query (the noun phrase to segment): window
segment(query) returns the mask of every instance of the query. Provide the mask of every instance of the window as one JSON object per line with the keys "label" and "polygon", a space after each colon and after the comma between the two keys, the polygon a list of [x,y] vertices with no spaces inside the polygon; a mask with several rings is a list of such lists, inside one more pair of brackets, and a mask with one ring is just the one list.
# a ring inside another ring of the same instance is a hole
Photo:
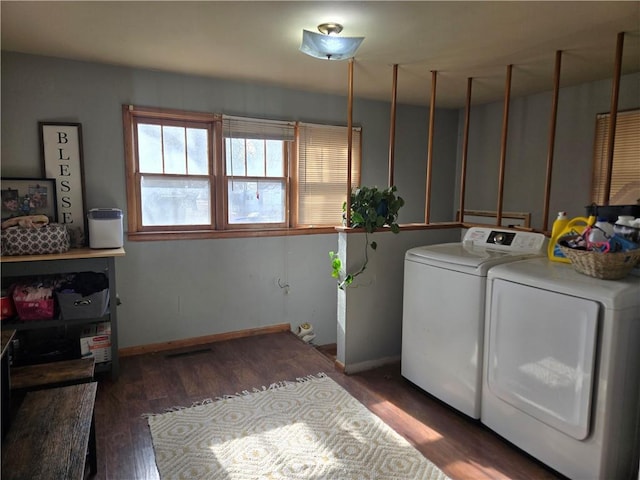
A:
{"label": "window", "polygon": [[[299,127],[298,173],[298,223],[302,225],[340,225],[342,221],[342,206],[346,198],[348,143],[346,137],[346,128],[324,125],[302,124]],[[352,134],[352,188],[360,185],[361,130],[357,127]]]}
{"label": "window", "polygon": [[[602,114],[597,116],[592,187],[592,202],[601,205],[605,204],[620,205],[636,204],[640,199],[640,110],[618,112],[616,124],[612,171],[608,172],[607,148],[609,140],[610,114]],[[611,175],[611,183],[609,199],[605,198],[605,186],[608,175]]]}
{"label": "window", "polygon": [[225,167],[225,180],[226,196],[228,203],[226,224],[238,228],[245,226],[253,228],[257,225],[265,225],[285,227],[288,225],[288,212],[289,164],[295,136],[294,123],[246,119],[233,117],[224,117],[223,124]]}
{"label": "window", "polygon": [[186,115],[180,113],[149,109],[137,111],[131,108],[125,108],[125,121],[129,231],[137,232],[182,229],[188,225],[190,230],[207,229],[212,225],[215,186],[214,167],[211,155],[216,116],[200,114]]}
{"label": "window", "polygon": [[[130,239],[162,239],[180,234],[180,238],[249,235],[254,232],[333,227],[342,223],[342,206],[346,198],[347,162],[347,131],[345,127],[277,121],[124,106],[123,111],[124,124],[128,213],[128,233]],[[360,171],[361,131],[355,127],[352,138],[352,186],[359,185]]]}

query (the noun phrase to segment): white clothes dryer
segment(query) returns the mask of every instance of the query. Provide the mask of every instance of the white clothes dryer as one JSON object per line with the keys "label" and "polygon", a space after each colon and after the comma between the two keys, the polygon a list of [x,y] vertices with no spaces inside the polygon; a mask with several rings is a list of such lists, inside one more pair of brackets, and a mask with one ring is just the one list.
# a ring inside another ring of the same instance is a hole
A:
{"label": "white clothes dryer", "polygon": [[497,433],[560,473],[574,479],[633,479],[638,473],[640,393],[640,278],[632,276],[622,280],[600,280],[575,272],[570,265],[539,258],[498,266],[488,272],[486,310],[485,351],[481,411],[481,421]]}
{"label": "white clothes dryer", "polygon": [[472,418],[479,419],[480,411],[484,326],[485,289],[487,272],[493,266],[543,254],[545,242],[545,235],[527,232],[475,227],[467,230],[462,242],[431,245],[414,248],[407,251],[405,257],[401,370],[403,376],[422,389]]}

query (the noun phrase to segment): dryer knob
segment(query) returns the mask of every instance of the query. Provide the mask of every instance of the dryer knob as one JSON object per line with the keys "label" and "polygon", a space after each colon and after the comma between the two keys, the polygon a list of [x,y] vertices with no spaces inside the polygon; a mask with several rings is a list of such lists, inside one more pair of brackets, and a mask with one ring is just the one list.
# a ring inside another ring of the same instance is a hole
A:
{"label": "dryer knob", "polygon": [[503,233],[498,233],[493,237],[494,244],[497,244],[501,245],[503,244],[506,238],[506,235]]}

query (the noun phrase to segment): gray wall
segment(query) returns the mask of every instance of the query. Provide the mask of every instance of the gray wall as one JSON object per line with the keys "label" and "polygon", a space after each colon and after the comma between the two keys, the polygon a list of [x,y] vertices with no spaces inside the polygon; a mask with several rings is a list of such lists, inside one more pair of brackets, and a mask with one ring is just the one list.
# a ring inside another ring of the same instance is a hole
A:
{"label": "gray wall", "polygon": [[[278,237],[154,242],[125,242],[126,256],[116,260],[119,297],[121,297],[119,339],[120,347],[141,345],[283,323],[313,323],[317,333],[316,344],[336,342],[336,285],[330,274],[328,251],[337,250],[337,234]],[[38,121],[65,121],[82,123],[86,199],[85,208],[116,207],[126,211],[121,104],[129,104],[322,123],[346,124],[347,97],[307,93],[270,86],[71,61],[2,51],[2,177],[41,177]],[[397,114],[396,141],[396,183],[407,204],[401,216],[401,222],[421,222],[424,217],[424,177],[427,145],[428,109],[399,105]],[[363,126],[363,185],[387,186],[389,103],[355,99],[354,104],[354,124]],[[438,189],[432,207],[433,219],[450,217],[455,166],[457,111],[438,111],[435,153],[444,163],[433,172]],[[336,62],[332,68],[340,68],[346,78],[347,64]],[[288,293],[277,284],[290,284]]]}
{"label": "gray wall", "polygon": [[[612,82],[608,80],[561,88],[559,94],[549,216],[549,229],[559,210],[567,211],[570,217],[586,215],[585,207],[591,203],[590,196],[591,174],[596,114],[610,112]],[[508,137],[506,156],[503,211],[532,212],[532,227],[542,229],[547,154],[549,146],[549,132],[552,91],[512,100],[509,107]],[[504,102],[497,102],[471,108],[465,208],[496,211],[497,206],[498,177]],[[618,109],[625,110],[640,107],[640,73],[623,76],[621,80]],[[464,114],[462,110],[460,114],[458,164],[460,163]],[[456,196],[454,209],[460,204]],[[456,189],[460,183],[456,179]]]}

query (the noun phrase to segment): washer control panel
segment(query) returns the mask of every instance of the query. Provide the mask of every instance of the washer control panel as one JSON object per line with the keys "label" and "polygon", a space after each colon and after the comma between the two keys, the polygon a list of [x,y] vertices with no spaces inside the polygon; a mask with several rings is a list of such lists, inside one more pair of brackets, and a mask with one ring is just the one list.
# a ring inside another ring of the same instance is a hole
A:
{"label": "washer control panel", "polygon": [[538,253],[544,250],[546,238],[543,234],[538,233],[478,227],[473,227],[467,230],[463,239],[463,245],[470,245],[496,250],[526,253]]}

